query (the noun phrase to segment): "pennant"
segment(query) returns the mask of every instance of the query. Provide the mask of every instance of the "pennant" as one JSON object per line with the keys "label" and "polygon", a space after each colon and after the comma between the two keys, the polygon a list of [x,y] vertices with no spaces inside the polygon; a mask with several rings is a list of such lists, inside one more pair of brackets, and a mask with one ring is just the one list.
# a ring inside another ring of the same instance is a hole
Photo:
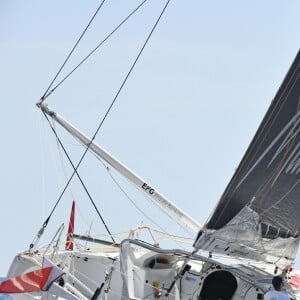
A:
{"label": "pennant", "polygon": [[71,212],[70,217],[68,231],[67,237],[66,241],[65,250],[73,250],[73,238],[74,228],[75,210],[75,201],[73,201],[72,204]]}

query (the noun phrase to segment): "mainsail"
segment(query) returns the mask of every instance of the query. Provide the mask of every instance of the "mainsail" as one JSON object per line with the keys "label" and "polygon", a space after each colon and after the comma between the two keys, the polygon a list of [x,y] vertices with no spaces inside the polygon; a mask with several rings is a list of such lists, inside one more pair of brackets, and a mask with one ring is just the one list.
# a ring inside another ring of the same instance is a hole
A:
{"label": "mainsail", "polygon": [[215,210],[205,226],[205,230],[200,234],[195,244],[196,248],[201,248],[218,251],[210,247],[213,238],[226,241],[226,246],[222,247],[221,252],[230,251],[230,246],[235,248],[235,253],[245,257],[252,251],[265,256],[270,254],[275,260],[282,257],[292,261],[298,248],[298,238],[300,231],[300,98],[300,50],[273,100],[260,126],[234,175],[221,198]]}

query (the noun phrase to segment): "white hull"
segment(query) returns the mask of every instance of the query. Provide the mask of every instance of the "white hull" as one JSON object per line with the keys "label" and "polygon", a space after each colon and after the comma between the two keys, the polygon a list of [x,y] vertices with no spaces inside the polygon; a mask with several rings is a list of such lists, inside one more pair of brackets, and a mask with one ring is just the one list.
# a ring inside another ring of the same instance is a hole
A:
{"label": "white hull", "polygon": [[[180,250],[165,250],[134,240],[124,240],[119,248],[108,248],[97,251],[87,251],[83,252],[69,251],[58,252],[52,259],[54,263],[58,265],[64,270],[63,281],[54,283],[71,293],[77,299],[91,299],[97,290],[101,292],[96,299],[118,300],[123,299],[152,299],[167,298],[171,300],[190,300],[207,299],[211,300],[224,299],[232,300],[243,299],[247,300],[260,298],[271,285],[272,274],[256,267],[249,262],[230,259],[229,264],[224,264],[224,259],[215,260],[204,256],[196,255]],[[13,277],[41,267],[42,255],[37,252],[33,254],[24,252],[15,258],[8,273],[8,277]],[[13,299],[44,299],[44,297],[58,299],[59,297],[54,295],[50,292],[41,292],[43,293],[14,294]],[[187,263],[189,267],[182,272],[183,267]]]}

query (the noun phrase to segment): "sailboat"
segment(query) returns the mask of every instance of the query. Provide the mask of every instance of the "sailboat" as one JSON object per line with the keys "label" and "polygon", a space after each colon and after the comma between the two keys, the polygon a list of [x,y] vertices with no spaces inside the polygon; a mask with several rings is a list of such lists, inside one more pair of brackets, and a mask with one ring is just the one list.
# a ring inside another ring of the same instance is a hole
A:
{"label": "sailboat", "polygon": [[[63,224],[59,224],[51,240],[44,247],[39,244],[54,211],[51,211],[30,245],[24,252],[17,254],[12,262],[5,281],[0,286],[0,292],[9,294],[15,299],[185,299],[227,300],[232,299],[261,299],[270,288],[273,275],[282,275],[285,279],[285,288],[291,299],[300,299],[297,293],[300,286],[292,270],[299,243],[299,175],[300,159],[299,154],[300,52],[298,52],[240,164],[208,221],[201,225],[161,193],[148,181],[139,176],[95,141],[95,135],[91,137],[78,129],[46,103],[47,99],[56,89],[48,89],[36,105],[48,121],[61,150],[65,149],[58,135],[54,124],[60,125],[80,143],[84,149],[81,161],[76,164],[67,156],[73,170],[66,184],[66,188],[73,177],[77,176],[81,180],[78,168],[79,164],[87,155],[92,154],[104,163],[107,169],[114,169],[149,199],[183,224],[185,229],[194,234],[192,249],[187,250],[180,248],[162,248],[159,243],[140,240],[134,233],[119,241],[107,230],[111,240],[99,239],[88,233],[80,234],[76,232],[76,203],[72,202],[71,213],[65,216],[68,221],[67,233]],[[90,245],[102,245],[94,248]]]}

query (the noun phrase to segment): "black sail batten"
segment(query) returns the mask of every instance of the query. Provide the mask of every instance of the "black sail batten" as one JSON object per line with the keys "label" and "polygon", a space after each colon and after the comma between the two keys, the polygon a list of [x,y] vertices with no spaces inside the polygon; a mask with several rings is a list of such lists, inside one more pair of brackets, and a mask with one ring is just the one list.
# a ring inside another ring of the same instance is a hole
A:
{"label": "black sail batten", "polygon": [[217,230],[222,228],[240,212],[247,205],[259,215],[262,233],[263,237],[271,238],[282,237],[297,237],[300,232],[300,103],[300,50],[297,55],[285,78],[273,100],[260,126],[234,175],[221,198],[215,210],[206,225],[206,229]]}

